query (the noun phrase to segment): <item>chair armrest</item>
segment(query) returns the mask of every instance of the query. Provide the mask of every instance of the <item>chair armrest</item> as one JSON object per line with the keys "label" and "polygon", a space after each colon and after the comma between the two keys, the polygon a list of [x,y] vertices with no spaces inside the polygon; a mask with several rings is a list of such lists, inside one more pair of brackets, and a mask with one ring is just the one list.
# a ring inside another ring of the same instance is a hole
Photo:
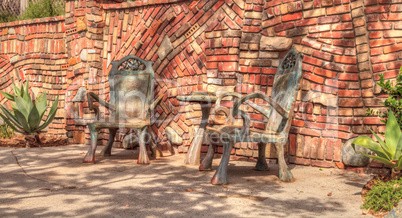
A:
{"label": "chair armrest", "polygon": [[150,110],[154,110],[154,109],[159,103],[162,99],[163,98],[163,94],[162,94],[160,95],[159,95],[157,99],[150,105]]}
{"label": "chair armrest", "polygon": [[[232,112],[234,115],[239,113],[238,112],[239,108],[242,103],[247,101],[251,99],[259,98],[264,100],[268,102],[281,116],[287,119],[288,119],[289,115],[289,112],[284,109],[271,98],[261,93],[253,93],[248,95],[247,95],[238,100],[235,104]],[[248,104],[252,107],[261,113],[268,118],[270,114],[269,111],[253,103],[254,104]]]}
{"label": "chair armrest", "polygon": [[100,111],[99,112],[99,107],[93,104],[93,100],[97,101],[101,105],[105,107],[109,110],[114,112],[115,110],[115,106],[106,102],[101,99],[100,98],[99,96],[92,92],[89,92],[87,95],[89,109],[92,110],[94,110],[96,115],[96,119],[99,119],[99,115]]}

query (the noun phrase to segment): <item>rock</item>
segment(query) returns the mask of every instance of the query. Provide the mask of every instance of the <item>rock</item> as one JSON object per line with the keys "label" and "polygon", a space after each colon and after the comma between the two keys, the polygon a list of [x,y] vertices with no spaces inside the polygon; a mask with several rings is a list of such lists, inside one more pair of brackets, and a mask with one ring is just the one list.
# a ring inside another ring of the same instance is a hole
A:
{"label": "rock", "polygon": [[167,133],[167,137],[169,141],[172,145],[181,145],[183,142],[183,140],[172,127],[167,127],[165,130],[166,135]]}
{"label": "rock", "polygon": [[82,61],[87,61],[88,51],[87,49],[83,49],[81,52],[80,57]]}
{"label": "rock", "polygon": [[318,103],[328,107],[337,107],[338,103],[338,98],[336,95],[323,93],[319,92],[315,92],[310,90],[304,97],[303,100],[303,102],[307,102]]}
{"label": "rock", "polygon": [[123,140],[122,142],[123,146],[123,148],[127,149],[131,149],[136,147],[139,146],[139,138],[137,134],[135,133],[131,133],[127,135],[126,135]]}
{"label": "rock", "polygon": [[370,160],[371,159],[362,155],[357,151],[359,151],[366,154],[370,154],[370,150],[357,145],[355,146],[356,150],[356,153],[352,147],[352,143],[355,139],[356,138],[352,138],[345,143],[342,149],[342,161],[346,166],[361,167],[365,167],[369,164]]}
{"label": "rock", "polygon": [[289,50],[293,43],[293,40],[289,38],[283,37],[272,37],[262,36],[260,42],[260,48],[261,50],[272,51],[285,51]]}
{"label": "rock", "polygon": [[158,55],[161,60],[163,60],[173,49],[172,43],[171,42],[169,38],[169,37],[166,36],[163,40],[157,52]]}
{"label": "rock", "polygon": [[77,92],[76,96],[73,98],[72,102],[84,102],[86,98],[86,91],[85,87],[80,87]]}
{"label": "rock", "polygon": [[384,218],[395,218],[402,217],[402,201],[400,201],[398,205],[386,215],[385,214]]}

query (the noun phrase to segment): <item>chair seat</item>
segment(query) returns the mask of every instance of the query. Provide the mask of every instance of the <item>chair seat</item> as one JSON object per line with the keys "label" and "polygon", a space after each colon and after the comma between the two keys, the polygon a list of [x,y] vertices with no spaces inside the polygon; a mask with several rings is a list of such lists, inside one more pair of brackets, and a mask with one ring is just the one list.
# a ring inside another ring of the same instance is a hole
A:
{"label": "chair seat", "polygon": [[128,120],[130,121],[124,120],[119,120],[107,118],[103,119],[105,120],[100,121],[96,121],[91,123],[97,126],[97,128],[131,128],[138,129],[142,128],[146,126],[150,126],[150,122],[149,121],[139,120]]}
{"label": "chair seat", "polygon": [[240,131],[243,126],[239,125],[229,125],[225,126],[220,127],[222,128],[207,127],[207,130],[211,133],[213,132],[221,134],[225,133],[233,139],[234,141],[239,142],[256,142],[273,143],[278,142],[282,137],[282,135],[280,134],[264,130],[251,128],[250,131],[249,136],[247,133],[247,137],[243,137],[237,134],[235,134],[235,130],[236,130]]}

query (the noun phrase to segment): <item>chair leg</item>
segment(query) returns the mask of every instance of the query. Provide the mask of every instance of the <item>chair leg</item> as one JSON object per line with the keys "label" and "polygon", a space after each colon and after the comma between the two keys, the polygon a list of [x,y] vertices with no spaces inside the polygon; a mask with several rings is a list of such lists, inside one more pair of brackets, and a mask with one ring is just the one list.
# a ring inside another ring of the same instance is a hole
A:
{"label": "chair leg", "polygon": [[107,144],[101,152],[101,155],[104,156],[111,156],[111,151],[117,130],[118,129],[109,129],[109,139]]}
{"label": "chair leg", "polygon": [[223,149],[223,153],[222,158],[220,164],[211,181],[212,184],[217,185],[223,184],[227,184],[227,170],[230,157],[231,149],[232,151],[233,142],[229,141],[224,141],[223,144],[224,148]]}
{"label": "chair leg", "polygon": [[289,182],[293,181],[293,176],[288,167],[285,161],[284,156],[284,146],[286,143],[286,142],[284,143],[275,143],[276,150],[277,152],[279,167],[279,178],[280,180],[285,182]]}
{"label": "chair leg", "polygon": [[152,154],[153,157],[158,158],[163,157],[163,155],[162,150],[152,141],[154,140],[150,140],[150,142],[149,146],[151,150]]}
{"label": "chair leg", "polygon": [[149,158],[147,153],[146,144],[146,139],[147,131],[148,127],[144,127],[140,132],[139,143],[140,144],[139,155],[138,159],[137,164],[150,164]]}
{"label": "chair leg", "polygon": [[212,163],[214,155],[214,151],[216,146],[211,142],[210,142],[207,155],[206,156],[203,160],[199,167],[199,171],[207,171],[212,170]]}
{"label": "chair leg", "polygon": [[84,158],[82,162],[85,163],[95,163],[95,154],[97,145],[98,137],[98,130],[96,129],[96,125],[92,124],[88,124],[89,130],[90,130],[91,142],[89,149]]}
{"label": "chair leg", "polygon": [[269,170],[268,165],[266,161],[266,157],[265,153],[267,144],[261,142],[259,143],[258,144],[258,160],[256,164],[255,169],[258,171],[265,171]]}

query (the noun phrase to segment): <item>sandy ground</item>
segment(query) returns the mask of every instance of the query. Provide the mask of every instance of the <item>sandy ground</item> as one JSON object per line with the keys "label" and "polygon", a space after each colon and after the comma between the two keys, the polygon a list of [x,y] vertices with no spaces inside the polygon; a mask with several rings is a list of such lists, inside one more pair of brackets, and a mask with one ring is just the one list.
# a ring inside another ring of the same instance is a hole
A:
{"label": "sandy ground", "polygon": [[[278,180],[278,168],[276,164],[270,164],[270,170],[263,172],[252,170],[254,162],[231,161],[228,174],[229,185],[223,186],[212,186],[210,180],[214,171],[200,172],[197,167],[183,165],[184,155],[178,154],[151,161],[150,166],[136,165],[137,151],[114,149],[111,157],[97,157],[97,164],[82,164],[81,161],[87,149],[86,145],[69,145],[71,146],[24,149],[0,148],[0,217],[65,216],[98,217],[157,217],[161,216],[182,217],[306,217],[369,217],[369,215],[362,215],[360,190],[372,176],[347,171],[290,165],[296,181],[291,183],[283,183]],[[219,159],[215,159],[214,168],[218,167]]]}

